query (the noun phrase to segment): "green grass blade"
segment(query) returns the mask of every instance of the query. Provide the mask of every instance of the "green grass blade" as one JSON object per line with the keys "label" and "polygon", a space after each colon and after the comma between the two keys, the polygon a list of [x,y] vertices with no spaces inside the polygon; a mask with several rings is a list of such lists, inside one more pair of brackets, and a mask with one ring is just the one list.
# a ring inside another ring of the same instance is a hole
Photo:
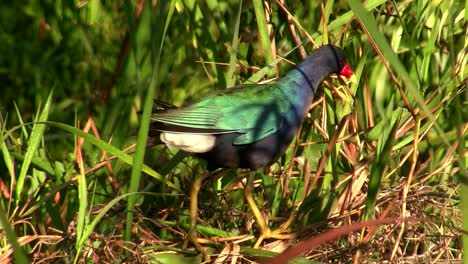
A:
{"label": "green grass blade", "polygon": [[374,159],[376,159],[371,166],[369,176],[368,192],[366,200],[366,205],[364,217],[364,220],[372,219],[374,215],[374,207],[377,201],[377,195],[381,188],[382,188],[381,183],[385,176],[385,173],[388,167],[389,162],[391,158],[391,154],[395,143],[396,136],[396,132],[399,127],[400,114],[394,112],[389,121],[390,125],[383,128],[380,134]]}
{"label": "green grass blade", "polygon": [[[21,169],[17,182],[15,190],[16,203],[18,204],[21,200],[20,198],[23,190],[24,184],[29,167],[34,156],[37,151],[43,135],[46,126],[43,124],[35,123],[28,141],[28,146],[23,163]],[[42,111],[39,116],[37,121],[42,122],[46,121],[48,117],[52,99],[53,92],[51,91]]]}
{"label": "green grass blade", "polygon": [[7,146],[5,142],[3,141],[1,144],[1,151],[3,155],[3,158],[10,176],[13,177],[14,173],[14,170],[12,166],[13,162],[12,158],[11,157],[10,153]]}
{"label": "green grass blade", "polygon": [[[24,124],[24,121],[23,121],[21,113],[16,104],[16,102],[14,105],[15,109],[18,119],[18,120],[20,124]],[[22,132],[25,138],[29,138],[28,134],[29,134],[27,130],[25,129],[27,128],[23,126],[22,128]]]}
{"label": "green grass blade", "polygon": [[[163,23],[165,28],[161,31],[156,28],[153,37],[157,40],[152,50],[153,63],[153,72],[148,90],[144,102],[140,128],[139,129],[134,163],[132,169],[129,192],[137,192],[140,182],[141,174],[145,152],[148,133],[151,120],[151,114],[153,107],[153,100],[155,91],[156,91],[160,81],[159,79],[160,59],[166,34],[174,11],[176,1],[171,1],[171,2],[166,15],[163,9],[165,7],[164,3],[159,2],[158,11],[159,13],[156,19],[159,23]],[[125,240],[130,240],[133,215],[133,210],[136,200],[136,196],[131,196],[128,198],[125,234]]]}
{"label": "green grass blade", "polygon": [[271,64],[273,61],[273,51],[271,50],[270,37],[268,32],[267,23],[264,11],[263,2],[262,0],[253,0],[253,5],[255,13],[258,28],[261,45],[263,50],[263,54],[265,58],[267,64]]}
{"label": "green grass blade", "polygon": [[[1,140],[1,153],[3,154],[3,158],[10,176],[10,177],[14,177],[15,173],[14,175],[13,161],[12,159],[6,143],[5,140]],[[6,124],[6,120],[5,122],[1,116],[0,117],[0,125],[1,129],[0,134],[1,135],[0,137],[1,139],[5,138],[3,136],[5,132]]]}
{"label": "green grass blade", "polygon": [[239,4],[239,8],[238,13],[236,19],[235,26],[233,34],[232,47],[230,56],[230,60],[226,75],[226,85],[227,87],[231,87],[235,85],[235,81],[236,79],[234,75],[236,69],[237,59],[237,55],[239,43],[239,30],[240,20],[242,9],[242,0],[241,0]]}
{"label": "green grass blade", "polygon": [[26,256],[22,248],[19,244],[16,237],[14,229],[11,227],[9,222],[7,218],[7,214],[4,210],[2,206],[0,206],[0,230],[2,230],[2,236],[5,235],[8,240],[9,244],[12,246],[15,262],[16,263],[26,264],[30,262]]}
{"label": "green grass blade", "polygon": [[[77,251],[75,262],[76,263],[78,259],[79,253],[82,249],[83,245],[84,244],[79,242],[88,238],[83,238],[84,229],[89,221],[89,215],[87,212],[89,211],[88,194],[88,188],[87,184],[86,175],[84,169],[83,159],[75,156],[76,161],[79,163],[79,172],[77,178],[78,200],[79,207],[78,208],[76,230],[76,235],[77,239],[76,242],[75,247]],[[77,153],[77,150],[74,151]]]}

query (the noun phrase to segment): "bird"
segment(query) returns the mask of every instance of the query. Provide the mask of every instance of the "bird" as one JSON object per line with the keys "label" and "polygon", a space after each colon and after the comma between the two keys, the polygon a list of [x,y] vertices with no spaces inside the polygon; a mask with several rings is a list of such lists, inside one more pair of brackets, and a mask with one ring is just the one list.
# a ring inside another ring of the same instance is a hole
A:
{"label": "bird", "polygon": [[[255,84],[241,85],[215,92],[181,107],[176,107],[165,104],[158,104],[151,116],[151,131],[159,133],[161,141],[169,147],[173,147],[192,154],[207,161],[208,170],[214,170],[218,168],[244,168],[252,171],[269,166],[285,153],[304,120],[320,84],[324,78],[333,73],[349,78],[353,74],[342,49],[331,44],[319,47],[278,81],[266,84]],[[267,237],[270,232],[256,205],[246,192],[246,197],[257,221],[263,237]],[[197,208],[191,208],[191,217],[196,218]],[[196,204],[198,194],[191,193],[191,198]],[[192,185],[192,191],[198,192],[201,187]],[[195,229],[195,223],[191,222],[191,230]],[[200,186],[203,178],[196,181]]]}

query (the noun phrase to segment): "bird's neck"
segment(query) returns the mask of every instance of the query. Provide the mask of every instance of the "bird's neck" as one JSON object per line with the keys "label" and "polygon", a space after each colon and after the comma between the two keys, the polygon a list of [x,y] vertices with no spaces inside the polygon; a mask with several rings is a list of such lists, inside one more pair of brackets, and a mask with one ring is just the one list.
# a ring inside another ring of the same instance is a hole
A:
{"label": "bird's neck", "polygon": [[312,89],[310,81],[303,74],[296,70],[292,70],[278,82],[280,88],[285,95],[285,99],[291,102],[291,103],[301,116],[305,114],[308,108],[314,97],[315,91],[317,89]]}
{"label": "bird's neck", "polygon": [[334,62],[334,57],[328,56],[324,56],[321,54],[313,53],[302,62],[296,66],[296,68],[288,72],[279,82],[280,89],[290,98],[288,98],[297,109],[307,109],[313,98],[322,80],[329,74],[337,71],[337,65],[335,60]]}
{"label": "bird's neck", "polygon": [[297,65],[295,69],[290,71],[287,75],[291,74],[293,78],[301,79],[308,84],[315,94],[318,87],[324,78],[330,74],[338,71],[338,67],[336,57],[325,53],[319,53],[317,52],[310,55],[303,61]]}

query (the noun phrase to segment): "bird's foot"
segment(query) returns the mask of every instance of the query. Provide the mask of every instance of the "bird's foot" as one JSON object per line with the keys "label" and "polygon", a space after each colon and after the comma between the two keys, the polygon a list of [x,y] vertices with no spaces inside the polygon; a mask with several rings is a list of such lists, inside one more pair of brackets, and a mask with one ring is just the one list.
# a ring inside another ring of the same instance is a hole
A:
{"label": "bird's foot", "polygon": [[294,238],[294,234],[291,234],[288,230],[284,230],[281,228],[274,230],[272,230],[268,228],[267,230],[261,230],[260,236],[258,238],[254,246],[254,248],[259,248],[262,242],[267,239],[273,239],[286,240]]}
{"label": "bird's foot", "polygon": [[260,231],[260,235],[255,243],[254,248],[258,248],[265,239],[282,239],[280,240],[290,239],[295,236],[289,232],[289,228],[290,224],[294,221],[296,214],[292,213],[288,220],[284,223],[277,229],[273,230],[270,229],[265,218],[258,207],[253,197],[253,188],[254,174],[251,173],[248,177],[247,183],[245,189],[245,198],[251,210],[256,222],[259,227]]}
{"label": "bird's foot", "polygon": [[202,254],[203,254],[204,262],[209,263],[210,261],[210,256],[207,252],[205,248],[201,245],[199,240],[200,240],[197,235],[197,231],[196,228],[190,228],[190,229],[186,235],[186,236],[183,243],[182,248],[186,248],[188,247],[190,243]]}

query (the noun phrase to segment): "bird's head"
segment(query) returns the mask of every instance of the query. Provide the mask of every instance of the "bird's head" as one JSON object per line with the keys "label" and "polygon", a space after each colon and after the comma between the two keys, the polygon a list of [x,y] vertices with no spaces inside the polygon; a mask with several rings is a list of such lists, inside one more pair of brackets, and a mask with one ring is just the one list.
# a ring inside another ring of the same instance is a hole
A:
{"label": "bird's head", "polygon": [[339,48],[331,44],[328,45],[323,47],[327,47],[331,49],[335,56],[337,65],[337,69],[339,69],[336,73],[347,78],[349,78],[352,76],[353,72],[350,66],[347,62],[346,60],[346,56],[343,51]]}

